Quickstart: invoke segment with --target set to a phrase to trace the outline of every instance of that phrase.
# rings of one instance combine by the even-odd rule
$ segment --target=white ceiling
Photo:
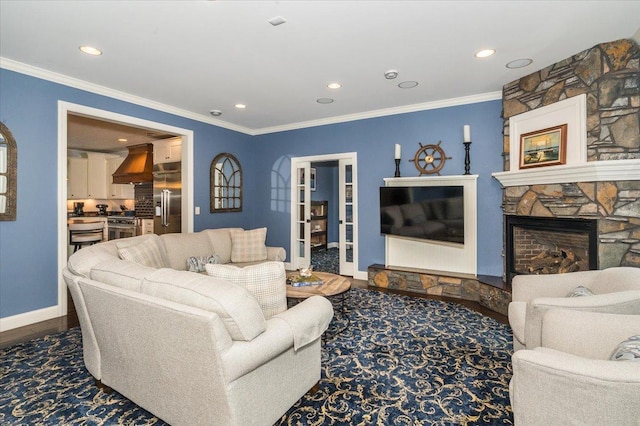
[[[149,106],[160,106],[167,111],[251,134],[255,134],[490,99],[498,99],[503,85],[602,42],[632,37],[640,28],[640,1],[82,1],[0,1],[0,65],[9,69],[27,69],[42,74],[42,70],[59,74],[56,78]],[[533,65],[520,69],[507,69],[504,64],[520,58],[533,58]],[[92,58],[77,50],[83,44],[96,46],[105,54]],[[496,48],[496,54],[486,59],[476,59],[473,54],[483,48]],[[397,84],[410,79],[419,83],[414,89],[398,89]],[[391,68],[400,71],[397,80],[386,80],[383,73]],[[267,20],[280,15],[288,22],[272,27]],[[344,86],[334,91],[325,86],[335,80]],[[217,119],[208,115],[212,108],[224,112]],[[317,98],[334,98],[332,104],[318,104]],[[248,105],[244,111],[233,108],[236,102]]]

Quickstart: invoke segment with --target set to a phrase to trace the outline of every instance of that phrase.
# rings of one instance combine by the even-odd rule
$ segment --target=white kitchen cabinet
[[[108,191],[107,196],[108,199],[134,199],[135,197],[133,184],[114,184],[112,176],[113,174],[125,159],[125,157],[111,157],[107,159],[107,173],[106,171],[107,187]]]
[[[67,199],[84,199],[88,198],[88,159],[79,157],[67,157]]]
[[[141,219],[141,233],[142,235],[155,233],[154,232],[154,220],[152,219]]]
[[[182,147],[182,138],[175,138],[167,139],[153,142],[153,152],[154,164],[173,162],[181,161]]]
[[[88,159],[87,198],[94,199],[107,199],[107,187],[106,172],[107,170],[106,155],[102,153],[96,153],[91,152],[87,153]]]

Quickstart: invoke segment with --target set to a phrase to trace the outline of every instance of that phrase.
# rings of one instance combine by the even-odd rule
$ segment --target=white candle
[[[470,125],[464,125],[463,130],[464,138],[464,142],[471,142],[470,129]]]
[[[401,148],[400,144],[395,144],[395,159],[401,159]]]

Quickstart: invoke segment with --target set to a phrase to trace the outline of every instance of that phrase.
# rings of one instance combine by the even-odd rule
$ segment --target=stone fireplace
[[[505,230],[506,279],[509,284],[514,276],[520,274],[548,274],[574,272],[584,270],[597,269],[597,243],[598,239],[597,228],[597,220],[591,219],[556,218],[509,215],[505,217]]]
[[[542,218],[564,220],[590,221],[595,229],[595,250],[589,246],[586,257],[591,258],[589,268],[602,269],[615,266],[640,266],[640,50],[633,40],[624,39],[608,43],[603,43],[504,86],[503,97],[504,139],[503,144],[504,172],[493,173],[503,187],[503,207],[505,224],[512,218]],[[515,119],[529,115],[543,116],[561,103],[571,102],[580,96],[585,96],[584,110],[580,112],[579,146],[570,146],[571,140],[567,141],[568,156],[574,159],[561,165],[519,170],[516,144],[519,140],[517,133],[510,134]],[[505,225],[505,249],[504,278],[508,283],[519,266],[508,264],[509,239],[513,237]],[[564,239],[557,235],[550,237],[543,234],[535,236],[539,241],[552,240],[559,242]],[[532,239],[530,235],[521,232],[517,238]],[[583,248],[577,247],[577,255],[584,257]],[[556,252],[555,247],[537,248]]]

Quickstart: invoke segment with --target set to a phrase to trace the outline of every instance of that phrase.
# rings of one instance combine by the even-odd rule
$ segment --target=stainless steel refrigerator
[[[153,179],[153,188],[155,212],[154,217],[154,234],[181,233],[181,162],[173,162],[154,165]]]

